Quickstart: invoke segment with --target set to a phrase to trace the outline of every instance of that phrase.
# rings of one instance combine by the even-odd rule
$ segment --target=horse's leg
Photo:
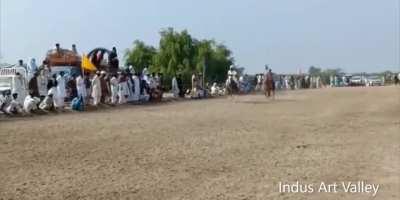
[[[275,90],[272,90],[272,98],[275,99]]]

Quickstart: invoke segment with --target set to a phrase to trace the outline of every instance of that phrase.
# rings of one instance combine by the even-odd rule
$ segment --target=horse
[[[238,94],[239,93],[239,89],[237,84],[233,79],[232,77],[229,77],[226,82],[225,84],[226,90],[226,94],[231,96],[235,94]]]
[[[272,75],[272,73],[269,73],[265,75],[264,82],[264,93],[266,97],[270,97],[271,95],[274,96],[275,94],[275,85]]]

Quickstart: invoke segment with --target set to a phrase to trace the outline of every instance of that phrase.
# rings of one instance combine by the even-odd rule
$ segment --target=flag
[[[90,71],[97,71],[97,68],[95,66],[89,59],[85,54],[83,54],[82,59],[82,61],[81,66],[83,70]]]

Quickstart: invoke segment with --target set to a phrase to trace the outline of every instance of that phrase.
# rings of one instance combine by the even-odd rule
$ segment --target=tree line
[[[163,75],[164,84],[168,86],[173,76],[180,74],[185,84],[190,84],[192,74],[203,74],[205,71],[205,78],[206,82],[221,82],[225,81],[230,65],[234,64],[234,59],[232,55],[232,51],[226,46],[211,39],[204,39],[200,40],[191,36],[186,29],[180,32],[176,31],[172,28],[167,28],[160,31],[161,37],[158,48],[146,44],[142,41],[138,40],[134,41],[133,47],[126,50],[124,59],[125,59],[127,65],[132,65],[136,72],[141,72],[146,67],[152,73],[162,73]]]

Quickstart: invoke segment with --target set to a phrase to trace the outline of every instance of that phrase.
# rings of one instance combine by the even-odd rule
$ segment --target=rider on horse
[[[232,78],[236,81],[237,81],[236,78],[237,74],[236,70],[235,70],[233,65],[231,65],[229,70],[228,71],[228,77],[231,78]]]
[[[271,69],[266,68],[267,71],[264,76],[264,91],[266,96],[269,97],[272,95],[274,98],[275,92],[275,83],[273,78],[273,74]]]
[[[227,88],[229,93],[231,94],[235,92],[238,92],[238,85],[237,74],[236,70],[235,70],[233,65],[231,65],[229,70],[228,71],[228,78],[226,82],[226,88]]]

